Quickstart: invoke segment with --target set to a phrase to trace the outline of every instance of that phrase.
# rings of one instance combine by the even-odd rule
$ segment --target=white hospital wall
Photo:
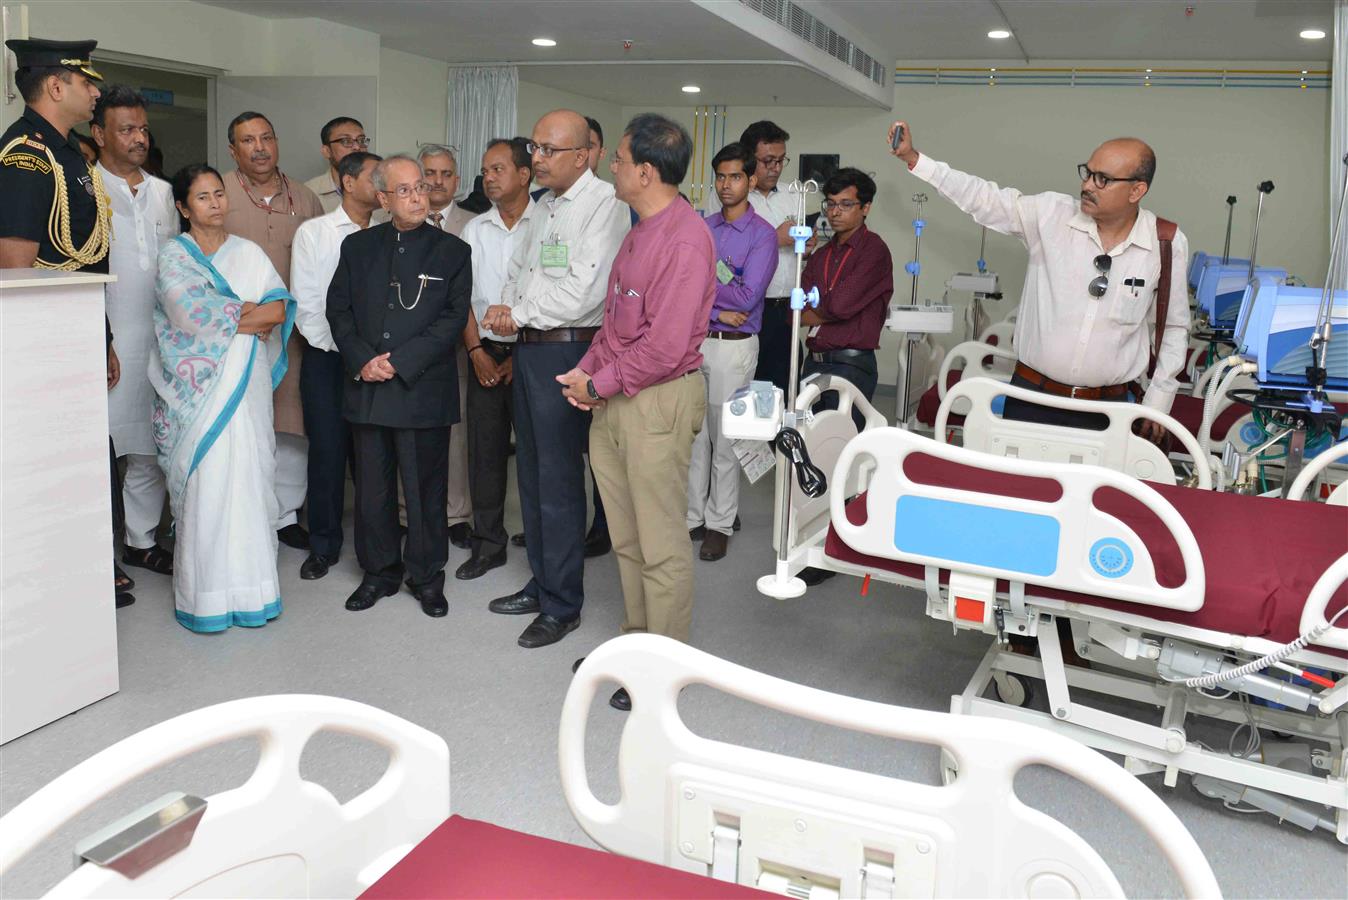
[[[378,112],[376,151],[383,155],[401,152],[415,153],[418,142],[444,142],[447,133],[448,97],[448,65],[443,62],[383,47],[379,52]],[[476,171],[475,161],[465,161],[460,164],[465,173]]]
[[[1258,182],[1270,178],[1277,187],[1266,203],[1258,258],[1266,263],[1284,265],[1314,285],[1322,281],[1327,260],[1327,166],[1329,91],[1277,89],[899,86],[893,112],[780,106],[730,107],[727,134],[733,140],[749,122],[767,117],[792,134],[790,178],[801,153],[839,153],[843,163],[874,173],[879,190],[869,225],[887,240],[896,265],[896,298],[909,299],[911,280],[901,269],[913,253],[913,192],[928,192],[922,248],[921,298],[938,300],[952,272],[974,270],[979,248],[979,227],[910,174],[888,152],[885,131],[894,118],[910,120],[918,148],[954,166],[1027,192],[1079,190],[1074,168],[1104,139],[1129,133],[1150,141],[1159,157],[1156,183],[1144,205],[1178,222],[1189,238],[1191,248],[1220,253],[1225,229],[1225,196],[1238,195],[1232,245],[1233,255],[1247,255]],[[1002,276],[1005,309],[1018,302],[1026,265],[1026,252],[1016,239],[990,233],[985,259]],[[881,381],[894,384],[900,341],[886,332],[880,356]],[[655,108],[692,129],[692,109],[685,107]],[[624,106],[623,119],[649,108]],[[968,297],[951,298],[961,310]],[[995,306],[990,312],[995,320],[1004,313]]]
[[[529,76],[529,67],[521,67],[517,103],[517,119],[518,135],[529,137],[534,125],[542,115],[555,109],[572,109],[584,115],[593,116],[603,127],[610,160],[627,119],[621,106],[591,97],[557,89],[545,84],[526,81]],[[603,179],[611,181],[611,174],[606,163],[600,166],[599,174]]]

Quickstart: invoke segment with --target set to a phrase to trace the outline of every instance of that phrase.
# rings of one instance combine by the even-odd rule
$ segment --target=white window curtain
[[[447,142],[459,151],[458,167],[462,175],[457,199],[462,199],[472,190],[475,174],[479,171],[481,156],[490,140],[500,137],[509,138],[515,136],[518,92],[518,71],[512,66],[453,68],[449,84]]]
[[[1337,0],[1335,5],[1333,58],[1331,62],[1332,78],[1330,145],[1330,235],[1333,240],[1333,217],[1338,208],[1345,178],[1344,154],[1348,152],[1348,0]],[[1331,283],[1337,288],[1348,286],[1348,221],[1340,231],[1338,259]]]

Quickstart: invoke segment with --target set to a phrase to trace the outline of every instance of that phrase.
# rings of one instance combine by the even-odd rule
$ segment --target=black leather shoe
[[[581,657],[574,661],[572,666],[572,670],[573,674],[577,672],[579,668],[584,662],[586,657]]]
[[[526,546],[526,539],[525,534],[522,532],[511,536],[510,543],[514,546],[522,548]]]
[[[584,558],[594,558],[610,553],[612,545],[608,530],[603,531],[593,530],[587,535],[584,546]]]
[[[508,615],[537,614],[540,610],[540,604],[537,598],[531,597],[521,591],[514,594],[494,599],[489,604],[489,610],[494,613]]]
[[[115,593],[115,608],[120,609],[132,605],[136,602],[134,595],[128,592]]]
[[[835,576],[836,572],[810,567],[801,570],[798,576],[808,586],[815,586]]]
[[[728,543],[728,537],[719,531],[707,530],[700,549],[699,558],[704,561],[716,561],[722,559],[726,555]]]
[[[280,542],[291,548],[305,550],[309,549],[309,534],[299,523],[293,523],[278,530],[277,535]]]
[[[733,520],[732,529],[735,532],[739,532],[742,527],[740,516],[737,514]]]
[[[689,530],[689,539],[695,542],[703,540],[707,534],[707,530],[704,525],[699,525],[696,527]]]
[[[300,571],[300,577],[304,580],[315,580],[323,578],[337,561],[336,559],[329,558],[315,552],[311,552],[302,565]]]
[[[393,595],[398,589],[396,585],[391,586],[364,580],[348,598],[345,604],[345,608],[350,611],[362,611],[373,607],[377,601],[383,597]]]
[[[580,616],[568,622],[564,622],[546,614],[540,613],[535,619],[520,635],[517,641],[518,645],[527,649],[533,649],[549,645],[557,642],[580,625]]]
[[[472,537],[471,526],[465,522],[461,522],[454,525],[450,526],[448,531],[450,543],[454,546],[461,549],[470,549],[472,545]]]
[[[618,710],[625,712],[631,711],[632,707],[631,697],[625,688],[619,688],[614,692],[609,701],[610,706]]]
[[[423,612],[428,616],[435,618],[447,616],[448,604],[442,588],[431,585],[416,587],[409,585],[409,589],[420,605]]]
[[[492,569],[505,565],[507,556],[506,550],[503,548],[494,554],[486,555],[475,553],[456,570],[455,577],[460,580],[472,580],[480,577]]]

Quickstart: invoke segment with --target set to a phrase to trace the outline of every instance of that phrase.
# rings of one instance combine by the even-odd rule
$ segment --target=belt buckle
[[[1081,389],[1077,386],[1072,386],[1069,398],[1073,399],[1077,399],[1077,391]]]

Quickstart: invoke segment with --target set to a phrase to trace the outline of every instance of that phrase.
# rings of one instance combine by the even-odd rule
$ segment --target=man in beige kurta
[[[227,231],[256,243],[262,248],[284,282],[289,285],[292,240],[301,223],[324,213],[318,197],[307,186],[284,175],[279,168],[279,148],[274,128],[264,116],[252,112],[240,114],[229,126],[229,150],[239,168],[222,176],[229,205],[225,221]],[[276,432],[276,496],[280,507],[276,526],[281,540],[289,546],[307,550],[308,534],[298,522],[298,512],[307,490],[307,445],[304,434],[299,384],[304,341],[297,328],[293,330],[287,347],[289,367],[274,395],[274,425]]]

